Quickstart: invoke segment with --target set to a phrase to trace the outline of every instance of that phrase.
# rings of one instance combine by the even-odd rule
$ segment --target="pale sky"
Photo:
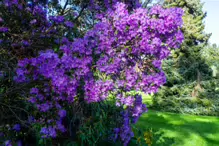
[[[205,31],[208,33],[212,33],[212,35],[210,39],[210,42],[211,44],[216,43],[218,46],[219,44],[219,0],[202,0],[202,2],[205,2],[203,10],[207,12],[207,17],[205,19]]]

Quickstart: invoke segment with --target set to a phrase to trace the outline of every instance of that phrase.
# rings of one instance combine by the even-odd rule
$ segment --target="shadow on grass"
[[[158,137],[154,137],[154,138],[156,142],[151,145],[158,146],[168,146],[172,145],[179,146],[219,146],[219,118],[215,117],[200,116],[186,115],[177,114],[165,113],[153,111],[149,111],[149,112],[143,115],[137,124],[137,126],[143,130],[149,128],[151,128],[155,130],[159,134]]]
[[[154,145],[159,146],[157,145],[162,146],[169,146],[175,143],[174,140],[174,138],[162,136],[165,134],[163,131],[157,131],[156,133],[155,131],[153,138],[152,145]]]

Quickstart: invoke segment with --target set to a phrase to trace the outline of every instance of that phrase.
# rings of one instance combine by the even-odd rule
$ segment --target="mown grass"
[[[148,113],[145,113],[139,120],[136,126],[145,132],[148,128],[152,128],[155,134],[159,135],[155,141],[152,145],[157,146],[171,146],[169,145],[178,146],[219,146],[219,117],[203,116],[201,116],[178,114],[164,112],[160,112],[152,110],[149,109]],[[144,102],[149,103],[150,103],[150,97],[148,96],[144,96]]]

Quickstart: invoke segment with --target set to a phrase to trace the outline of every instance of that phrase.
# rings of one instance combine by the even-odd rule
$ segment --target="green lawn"
[[[152,128],[153,132],[159,135],[158,138],[157,143],[152,144],[155,146],[171,146],[169,145],[178,146],[219,146],[219,117],[203,116],[188,115],[171,113],[154,111],[149,109],[149,112],[142,115],[136,126],[142,130],[147,130],[145,129]],[[146,95],[143,95],[143,101],[148,104],[151,104],[151,97]]]

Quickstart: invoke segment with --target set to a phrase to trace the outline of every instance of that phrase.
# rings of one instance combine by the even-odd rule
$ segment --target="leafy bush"
[[[217,86],[219,82],[219,80],[211,79],[213,80],[202,81],[201,83],[201,87],[202,85],[204,91],[199,93],[197,97],[192,97],[191,94],[193,89],[197,82],[193,82],[195,83],[189,85],[187,84],[182,85],[174,86],[170,88],[166,87],[162,87],[159,93],[153,96],[153,103],[152,108],[164,111],[193,114],[200,115],[212,115],[217,116],[219,115],[218,110],[219,112],[219,93],[217,90]]]

